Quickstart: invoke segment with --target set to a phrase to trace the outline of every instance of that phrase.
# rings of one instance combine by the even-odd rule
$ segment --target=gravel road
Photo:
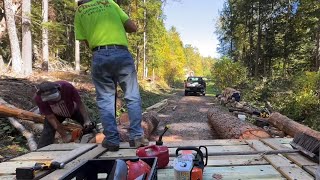
[[[209,108],[213,106],[214,102],[214,97],[204,96],[198,96],[194,95],[190,96],[184,96],[184,92],[178,92],[170,97],[168,100],[168,104],[165,108],[158,112],[160,122],[158,127],[151,139],[152,140],[156,140],[163,131],[165,125],[169,125],[169,129],[164,136],[163,139],[165,142],[187,140],[204,140],[217,139],[217,135],[215,135],[213,131],[209,126],[207,122],[207,112]]]

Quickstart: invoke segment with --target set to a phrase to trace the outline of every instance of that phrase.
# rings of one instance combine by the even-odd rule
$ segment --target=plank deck
[[[205,169],[204,174],[204,179],[216,179],[223,180],[240,179],[244,180],[249,179],[298,179],[314,179],[317,164],[316,164],[297,153],[293,154],[275,155],[256,154],[254,155],[238,155],[216,156],[209,156],[208,161],[208,165]],[[278,150],[291,148],[289,144],[293,138],[268,138],[270,139],[252,140],[240,140],[236,139],[224,140],[202,140],[171,142],[163,142],[169,149],[170,161],[166,169],[158,169],[158,179],[161,180],[173,179],[174,171],[172,166],[175,155],[176,148],[180,146],[198,146],[203,145],[207,146],[209,153],[220,152],[238,152],[255,151]],[[31,152],[27,154],[14,158],[6,162],[0,163],[0,179],[15,179],[15,169],[18,167],[28,167],[34,165],[35,162],[49,161],[65,155],[79,147],[88,146],[88,144],[83,144],[71,143],[69,144],[53,144],[40,149],[35,152]],[[65,168],[51,172],[41,172],[45,176],[41,179],[58,179],[69,173],[76,166],[90,159],[99,158],[121,158],[134,157],[136,149],[128,147],[128,143],[121,143],[119,152],[108,152],[100,145],[83,154],[70,162],[66,164]]]

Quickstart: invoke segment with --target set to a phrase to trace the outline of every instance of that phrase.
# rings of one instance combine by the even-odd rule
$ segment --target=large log
[[[208,118],[208,122],[212,127],[220,138],[227,139],[253,139],[266,138],[270,138],[270,136],[265,130],[247,122],[241,120],[228,113],[224,113],[220,108],[216,107],[209,109],[208,112],[207,116]]]
[[[283,131],[287,134],[293,137],[298,133],[304,133],[311,136],[317,138],[319,141],[320,139],[320,132],[314,130],[304,125],[300,124],[281,114],[277,112],[275,112],[271,114],[272,115],[268,118],[268,122],[279,129]]]
[[[0,116],[11,117],[13,117],[26,120],[31,120],[35,122],[43,123],[45,118],[44,116],[28,111],[27,111],[20,109],[12,107],[10,107],[6,105],[0,104]]]

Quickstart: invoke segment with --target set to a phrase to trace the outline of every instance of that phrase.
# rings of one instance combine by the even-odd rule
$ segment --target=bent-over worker
[[[89,126],[91,122],[89,118],[88,114],[79,94],[75,87],[71,84],[65,81],[61,81],[51,82],[47,81],[43,82],[37,86],[37,91],[34,97],[34,99],[39,108],[40,113],[46,117],[43,130],[38,144],[38,148],[46,146],[54,142],[55,134],[56,130],[59,133],[63,141],[67,143],[71,141],[71,135],[66,132],[63,127],[61,123],[67,118],[77,121],[79,123],[85,128]]]

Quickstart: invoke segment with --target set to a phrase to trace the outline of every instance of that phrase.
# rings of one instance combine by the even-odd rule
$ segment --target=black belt
[[[92,51],[96,51],[102,49],[123,49],[127,50],[128,48],[126,46],[120,45],[107,45],[105,46],[98,46],[92,49]]]

